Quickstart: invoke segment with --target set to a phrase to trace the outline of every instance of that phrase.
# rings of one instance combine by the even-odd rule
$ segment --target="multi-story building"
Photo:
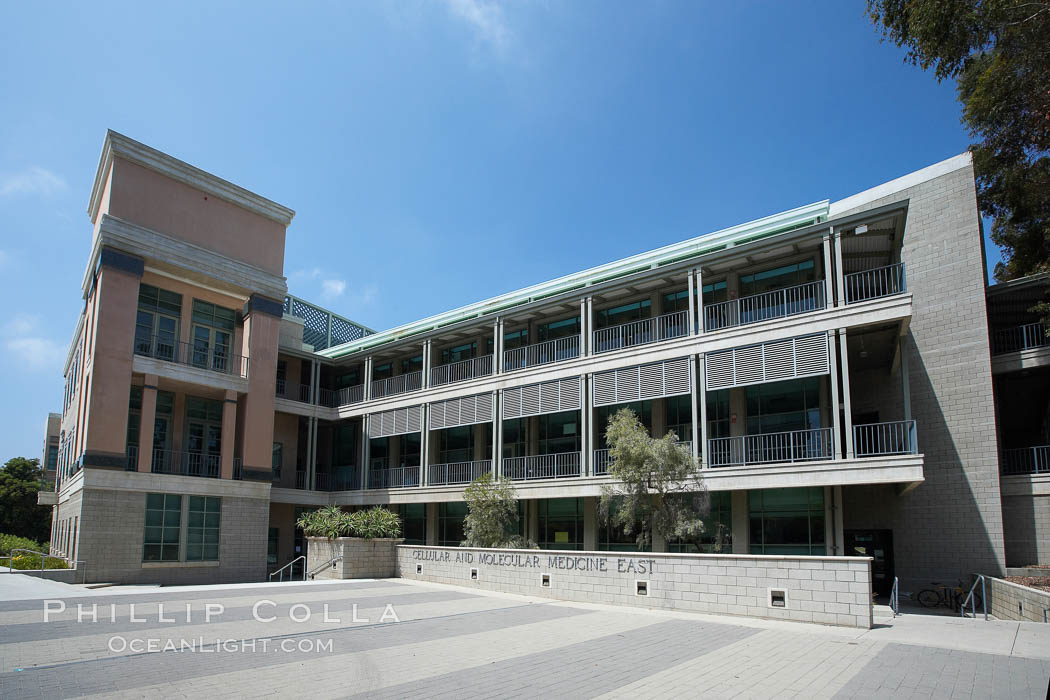
[[[52,549],[88,565],[88,578],[132,582],[259,580],[304,552],[296,514],[330,502],[350,508],[383,503],[401,514],[408,542],[458,546],[462,536],[464,486],[486,471],[513,479],[520,499],[521,532],[546,549],[623,550],[636,545],[598,520],[600,486],[610,480],[605,426],[613,411],[630,406],[655,436],[674,431],[697,458],[713,504],[703,548],[741,553],[868,554],[875,558],[876,589],[886,589],[894,576],[917,583],[1002,571],[1009,558],[1046,558],[1025,534],[1035,527],[1046,538],[1049,509],[1034,470],[1000,480],[993,378],[1003,358],[991,356],[986,290],[981,230],[970,158],[964,154],[837,202],[819,202],[589,269],[378,333],[286,293],[283,271],[284,236],[292,211],[111,131],[107,136],[90,202],[94,241],[83,285],[85,305],[68,360]],[[656,550],[696,551],[696,543],[656,540]],[[1015,440],[1046,444],[1045,430]]]
[[[45,426],[45,434],[43,450],[39,466],[44,470],[44,482],[48,484],[54,484],[56,478],[62,415],[54,412],[48,414]]]

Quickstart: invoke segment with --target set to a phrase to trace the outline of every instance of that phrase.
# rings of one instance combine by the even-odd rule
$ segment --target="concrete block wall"
[[[396,548],[398,577],[562,600],[790,620],[865,628],[872,626],[871,558],[835,557],[632,553],[454,548],[403,545]],[[771,605],[771,589],[785,591],[785,607]],[[638,594],[638,581],[646,582],[646,595]],[[549,576],[549,585],[544,585],[543,575]]]
[[[1043,591],[996,578],[986,577],[986,590],[988,613],[1001,620],[1010,620],[1044,622],[1044,610],[1050,609],[1050,592]]]
[[[76,558],[85,561],[88,582],[188,584],[204,584],[263,581],[266,576],[267,522],[269,515],[269,501],[262,499],[222,496],[219,562],[146,563],[142,562],[146,492],[95,489],[87,488],[82,491],[82,509],[80,547]]]
[[[907,200],[908,208],[902,252],[908,288],[913,295],[913,312],[906,344],[909,365],[912,417],[916,420],[919,451],[925,455],[924,483],[900,496],[894,487],[844,487],[845,529],[892,528],[896,569],[906,588],[927,587],[930,581],[968,579],[972,571],[999,576],[1006,565],[985,296],[985,270],[972,166],[964,161],[959,168],[839,213],[847,215]]]
[[[313,572],[335,557],[342,554],[342,560],[319,571],[314,577],[318,579],[388,578],[396,576],[396,547],[404,541],[400,538],[378,538],[369,540],[353,537],[329,539],[325,538],[309,537],[307,541],[307,572]]]
[[[1050,495],[1019,495],[1015,496],[1004,496],[1002,505],[1006,548],[1006,565],[1012,567],[1021,567],[1035,565],[1050,565]]]

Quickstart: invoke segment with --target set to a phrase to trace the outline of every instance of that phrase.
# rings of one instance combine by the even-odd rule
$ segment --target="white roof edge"
[[[96,219],[102,196],[103,187],[114,157],[119,157],[183,183],[287,227],[295,214],[293,210],[147,145],[112,130],[107,130],[88,206],[88,213],[92,221]]]
[[[403,337],[489,313],[508,306],[525,303],[534,298],[542,298],[609,278],[643,265],[654,265],[746,241],[757,236],[816,222],[827,218],[829,201],[823,200],[645,252],[500,295],[370,335],[358,340],[330,347],[317,353],[321,357],[337,358],[356,351],[398,340]]]
[[[833,218],[871,202],[904,190],[914,186],[971,165],[973,160],[971,154],[967,151],[877,186],[837,201],[830,204],[829,216]]]

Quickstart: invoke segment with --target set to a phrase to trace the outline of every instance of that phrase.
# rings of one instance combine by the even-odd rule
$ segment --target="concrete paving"
[[[272,584],[88,589],[12,574],[0,576],[0,697],[157,697],[262,695],[327,697],[679,697],[979,697],[1044,698],[1050,682],[1050,625],[909,614],[894,618],[887,608],[877,608],[875,629],[860,630],[774,621],[561,602],[395,579]]]

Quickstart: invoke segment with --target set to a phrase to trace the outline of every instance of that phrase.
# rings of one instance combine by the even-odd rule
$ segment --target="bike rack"
[[[960,616],[965,617],[967,603],[969,603],[971,608],[971,615],[976,619],[974,592],[979,582],[981,584],[982,592],[982,604],[984,620],[988,620],[985,579],[984,575],[975,574],[976,578],[967,595],[960,607]],[[1044,618],[1046,614],[1044,611]]]

